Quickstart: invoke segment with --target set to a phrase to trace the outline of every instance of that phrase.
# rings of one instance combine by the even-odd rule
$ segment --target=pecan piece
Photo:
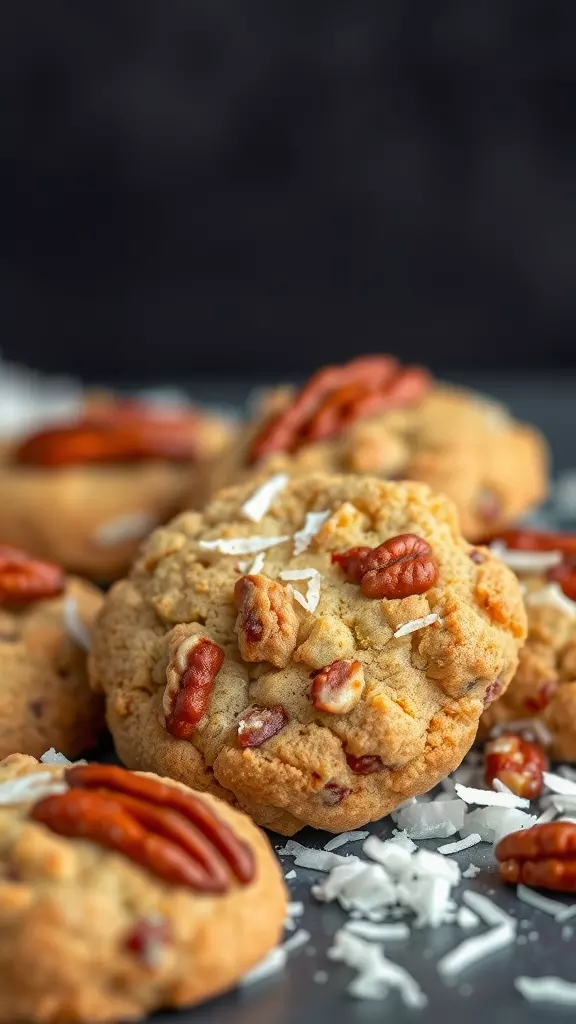
[[[173,461],[187,461],[197,456],[198,415],[193,413],[179,411],[159,412],[149,405],[136,402],[110,402],[95,410],[74,424],[46,429],[27,438],[15,452],[14,458],[19,464],[49,467],[144,460],[157,458]]]
[[[352,582],[360,583],[362,591],[366,597],[396,599],[423,593],[431,588],[437,580],[438,568],[430,546],[424,539],[412,534],[403,534],[391,538],[374,549],[359,547],[340,553],[332,554],[332,561],[340,565]]]
[[[568,822],[555,822],[533,826],[529,829],[516,832],[504,837],[496,847],[495,854],[500,864],[500,878],[508,884],[522,883],[529,886],[564,892],[576,892],[576,824]]]
[[[534,694],[526,699],[524,703],[527,710],[532,713],[536,713],[546,708],[550,702],[557,688],[557,684],[556,680],[548,680],[539,684]]]
[[[357,756],[346,752],[346,759],[350,768],[355,774],[366,775],[378,773],[384,770],[386,766],[379,755],[369,754]]]
[[[365,560],[367,555],[371,553],[373,549],[367,546],[360,546],[351,548],[344,552],[336,552],[331,555],[331,563],[339,565],[344,573],[352,583],[360,584],[365,571]]]
[[[231,828],[212,811],[209,805],[192,792],[182,787],[165,783],[159,779],[141,775],[113,765],[90,764],[86,765],[76,765],[66,770],[65,777],[69,787],[87,789],[104,789],[113,793],[124,793],[178,813],[189,822],[196,826],[225,859],[237,879],[242,882],[251,882],[254,872],[254,864],[252,852],[248,845],[237,838]]]
[[[299,392],[291,404],[270,419],[259,432],[253,442],[249,455],[249,461],[253,462],[280,451],[294,451],[304,444],[335,437],[354,421],[392,408],[416,402],[429,390],[430,380],[426,371],[416,367],[403,368],[391,356],[369,356],[359,358],[341,366],[328,367],[316,373]]]
[[[238,740],[241,747],[259,747],[266,741],[279,733],[288,723],[288,716],[284,708],[280,705],[269,707],[255,705],[243,713],[238,723]]]
[[[284,667],[290,659],[297,642],[299,622],[292,599],[284,586],[260,574],[243,576],[235,585],[234,595],[238,611],[236,629],[241,657],[244,661],[253,662],[267,661],[279,668]]]
[[[565,556],[576,555],[576,535],[549,531],[542,531],[525,528],[519,528],[499,531],[490,537],[489,541],[498,540],[503,542],[509,549],[535,551],[549,551],[556,550],[562,552]]]
[[[56,596],[65,590],[65,576],[61,567],[53,563],[32,558],[20,549],[5,545],[0,545],[0,605],[19,604]]]
[[[488,742],[485,747],[485,756],[484,769],[486,782],[490,787],[496,777],[514,793],[519,796],[533,799],[541,794],[543,783],[543,773],[548,767],[548,760],[543,750],[537,744],[529,742],[514,734],[504,734]]]
[[[207,710],[214,680],[223,663],[224,653],[221,647],[205,637],[191,636],[180,643],[166,669],[167,684],[163,696],[163,708],[167,731],[179,739],[189,739]]]
[[[71,788],[64,793],[43,798],[31,808],[30,817],[60,835],[91,840],[126,856],[170,884],[186,886],[201,892],[222,892],[230,887],[229,871],[244,885],[253,879],[255,867],[252,850],[211,810],[210,804],[184,788],[164,783],[154,778],[137,775],[115,765],[75,765],[65,772],[65,779]]]
[[[312,688],[312,701],[316,709],[334,714],[346,714],[359,702],[365,685],[363,667],[360,661],[342,659],[334,662],[330,665],[318,670],[312,674],[313,681]]]

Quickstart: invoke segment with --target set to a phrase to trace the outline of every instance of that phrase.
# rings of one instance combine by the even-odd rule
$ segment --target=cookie
[[[266,839],[247,817],[208,795],[199,795],[155,776],[138,776],[117,767],[96,765],[48,768],[18,753],[0,763],[0,1021],[4,1024],[101,1024],[140,1019],[160,1008],[190,1006],[228,989],[279,941],[286,909],[286,895],[279,866]]]
[[[201,484],[205,463],[231,439],[231,425],[219,417],[190,410],[168,410],[140,402],[111,400],[109,396],[92,396],[83,417],[69,424],[42,431],[0,450],[0,541],[22,547],[39,557],[55,560],[69,570],[105,581],[122,575],[131,562],[143,537],[190,501]]]
[[[402,367],[390,356],[363,357],[345,365],[321,370],[296,394],[284,389],[275,397],[268,394],[259,409],[232,446],[211,467],[208,483],[213,490],[246,477],[280,471],[294,474],[313,471],[366,473],[393,479],[415,479],[428,483],[433,489],[447,494],[457,504],[463,533],[470,541],[480,538],[489,530],[497,529],[545,498],[547,483],[547,455],[545,441],[535,429],[515,422],[501,405],[472,392],[434,382],[426,371],[415,367]]]
[[[19,750],[37,757],[52,746],[70,756],[75,756],[93,747],[104,726],[103,702],[100,696],[91,691],[87,679],[86,651],[91,623],[102,603],[102,594],[88,582],[74,578],[66,578],[58,566],[31,560],[21,552],[0,545],[0,758]]]
[[[338,832],[378,819],[412,796],[426,791],[458,765],[473,741],[484,702],[497,680],[504,689],[516,669],[518,648],[525,636],[525,615],[520,589],[513,574],[490,555],[478,566],[460,533],[454,505],[422,484],[383,482],[372,477],[317,474],[272,478],[255,493],[250,483],[223,491],[201,512],[186,513],[149,537],[128,579],[113,586],[95,628],[90,662],[91,682],[106,693],[107,716],[120,758],[130,767],[156,771],[232,800],[261,824],[289,836],[306,824]]]
[[[576,551],[576,537],[522,530],[508,532],[505,536],[506,545],[497,542],[494,546],[516,571],[525,589],[525,601],[528,618],[528,638],[520,653],[518,669],[507,691],[489,707],[482,717],[480,736],[485,737],[493,730],[532,733],[542,744],[551,758],[563,761],[576,761],[576,600],[576,573],[573,562]]]

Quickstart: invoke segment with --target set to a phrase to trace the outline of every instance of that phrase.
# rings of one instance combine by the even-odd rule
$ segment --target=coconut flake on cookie
[[[323,524],[327,521],[331,514],[330,510],[316,512],[310,512],[306,514],[304,526],[293,534],[294,547],[293,554],[295,556],[302,554],[309,546],[311,541]]]
[[[396,638],[398,638],[416,631],[440,621],[440,616],[436,613],[431,613],[425,616],[408,621],[396,629],[393,635]]]
[[[143,511],[126,513],[106,521],[98,526],[93,538],[95,543],[101,547],[110,547],[131,541],[143,539],[159,525],[159,521],[157,517]]]
[[[249,499],[241,506],[241,510],[244,517],[256,523],[260,521],[268,512],[276,496],[283,490],[287,483],[289,478],[287,474],[283,473],[277,473],[259,487]]]
[[[90,632],[85,624],[81,619],[78,610],[78,604],[75,597],[69,594],[65,598],[62,607],[62,613],[65,628],[71,639],[84,651],[89,651],[91,644],[91,637]]]
[[[199,547],[208,550],[218,551],[223,554],[234,555],[256,554],[278,545],[290,539],[288,535],[283,536],[269,537],[258,536],[242,538],[220,538],[209,541],[199,541]]]
[[[572,601],[566,596],[557,582],[550,582],[541,588],[528,594],[525,599],[526,604],[531,607],[549,606],[572,616],[576,615],[576,602]]]

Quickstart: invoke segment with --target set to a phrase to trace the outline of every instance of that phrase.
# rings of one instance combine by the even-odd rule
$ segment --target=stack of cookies
[[[501,405],[476,394],[436,383],[427,372],[387,356],[371,356],[319,371],[297,392],[285,387],[262,396],[255,414],[240,428],[198,409],[163,410],[109,396],[89,396],[75,419],[2,446],[0,528],[0,658],[4,669],[0,743],[0,929],[1,1023],[131,1020],[163,1006],[186,1006],[226,989],[276,944],[282,928],[287,897],[269,842],[253,823],[290,836],[306,825],[338,833],[380,819],[411,798],[428,791],[458,767],[479,733],[533,731],[552,755],[576,760],[576,541],[512,529],[510,524],[545,497],[547,482],[547,449],[536,429],[515,422]],[[114,765],[74,765],[46,750],[53,747],[72,758],[94,750],[106,719],[122,769]],[[105,597],[92,581],[115,581]]]

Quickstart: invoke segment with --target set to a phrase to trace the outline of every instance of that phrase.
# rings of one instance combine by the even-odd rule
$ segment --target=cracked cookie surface
[[[62,781],[63,769],[40,764],[32,758],[14,754],[0,763],[0,991],[0,1023],[5,1024],[104,1024],[140,1019],[160,1008],[189,1006],[227,990],[277,943],[281,935],[286,908],[286,895],[280,869],[267,840],[246,816],[206,794],[198,799],[250,849],[256,868],[253,880],[243,886],[232,878],[227,892],[209,893],[169,884],[124,855],[87,839],[69,839],[29,817],[34,801],[46,794],[46,784]],[[33,787],[27,794],[10,792],[11,785]]]
[[[384,816],[410,796],[426,791],[458,765],[473,741],[486,696],[496,682],[504,689],[516,669],[519,647],[525,636],[525,611],[515,575],[488,553],[480,565],[471,557],[475,551],[461,536],[453,504],[421,483],[388,483],[373,478],[315,474],[284,480],[256,522],[242,509],[255,492],[251,482],[222,492],[200,513],[188,512],[148,538],[128,579],[112,587],[96,627],[90,659],[91,683],[106,693],[107,717],[120,757],[129,767],[156,771],[231,799],[263,825],[290,835],[306,824],[338,832]],[[428,589],[396,598],[367,596],[332,556],[355,547],[374,548],[385,547],[387,564]],[[170,733],[174,694],[174,671],[180,672],[179,714],[194,724],[186,740]],[[433,562],[434,573],[414,573],[414,553]],[[402,554],[396,538],[407,533],[421,540]],[[214,646],[222,653],[221,667],[216,669]]]

